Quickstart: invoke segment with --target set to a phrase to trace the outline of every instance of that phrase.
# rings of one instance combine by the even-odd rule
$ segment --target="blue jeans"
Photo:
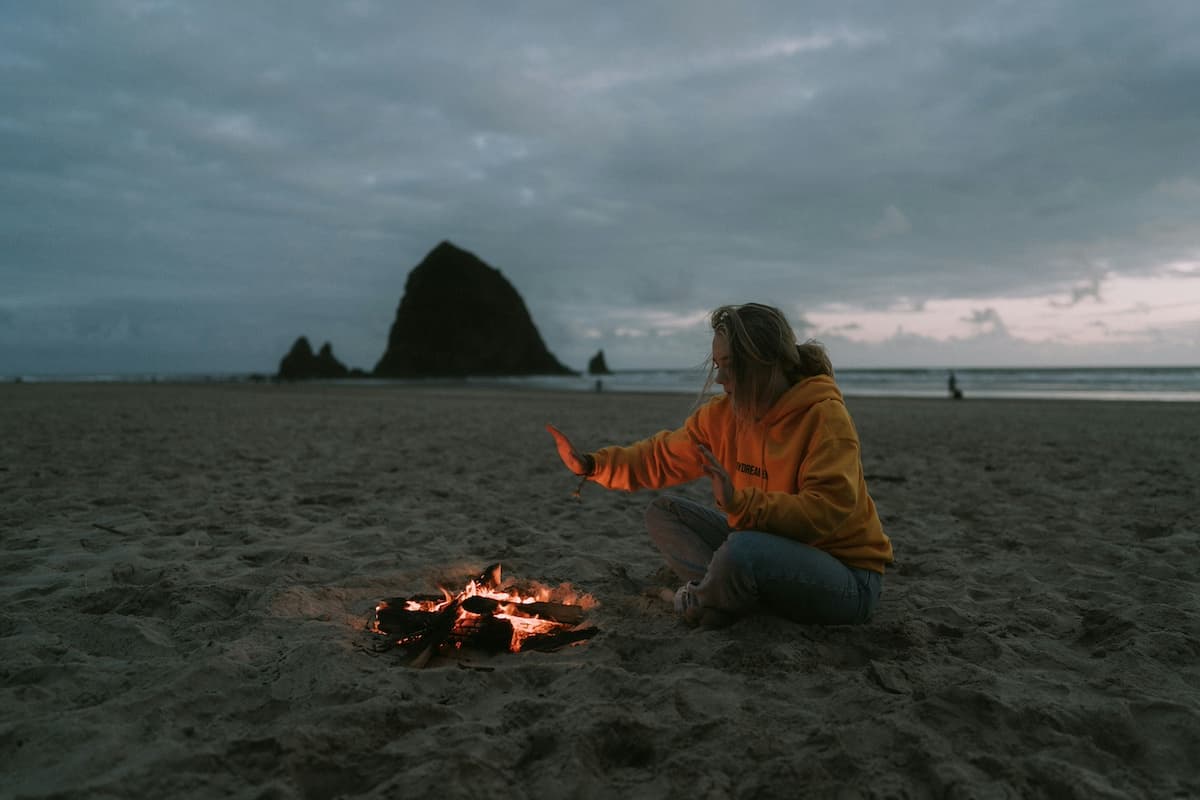
[[[646,524],[651,539],[665,557],[669,567],[684,581],[698,581],[697,593],[702,606],[738,616],[760,608],[799,622],[825,624],[853,624],[867,622],[878,604],[882,587],[882,575],[876,572],[848,566],[822,550],[782,536],[756,531],[731,531],[723,513],[682,498],[666,495],[658,497],[645,512]]]

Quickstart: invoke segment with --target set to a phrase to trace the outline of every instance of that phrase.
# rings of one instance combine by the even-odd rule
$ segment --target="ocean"
[[[1149,367],[1145,368],[966,368],[954,370],[958,387],[967,398],[1061,399],[1200,402],[1200,367]],[[694,370],[620,371],[608,376],[491,378],[478,381],[580,391],[596,391],[598,382],[602,391],[696,393],[704,383],[705,373]],[[850,369],[837,369],[836,379],[845,396],[904,397],[948,397],[949,369]]]
[[[967,398],[1068,399],[1110,401],[1200,402],[1200,367],[1034,368],[955,368],[957,385]],[[645,392],[695,394],[704,383],[705,373],[699,369],[629,370],[602,376],[538,376],[469,378],[453,382],[465,385],[493,385],[575,391]],[[847,397],[948,397],[949,369],[846,369],[839,369],[835,377]],[[46,382],[246,382],[264,379],[259,375],[110,375],[24,376],[7,380],[33,383]],[[424,381],[367,379],[328,382],[347,385],[396,385],[428,383]]]

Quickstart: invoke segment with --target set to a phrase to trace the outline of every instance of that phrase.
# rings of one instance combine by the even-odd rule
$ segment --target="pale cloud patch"
[[[603,348],[610,366],[615,369],[671,368],[692,366],[706,353],[709,346],[708,310],[676,311],[660,307],[642,308],[623,306],[592,306],[576,303],[559,304],[560,319],[576,320],[561,326],[554,323],[543,327],[552,351],[567,364],[585,364],[599,346]],[[555,347],[554,340],[566,342],[565,347]]]
[[[905,235],[912,231],[911,223],[905,214],[894,205],[888,205],[880,219],[865,232],[866,239],[876,240]]]
[[[650,309],[616,308],[610,310],[607,316],[612,320],[622,322],[627,328],[666,335],[678,332],[694,330],[706,320],[709,312],[705,310],[695,310],[680,312],[667,309]]]
[[[1156,185],[1155,192],[1175,200],[1188,200],[1193,201],[1200,200],[1200,180],[1188,177],[1183,177],[1165,181],[1163,181]]]
[[[1098,302],[1102,302],[1101,293],[1101,277],[1093,277],[1090,281],[1070,289],[1070,297],[1067,301],[1050,300],[1050,304],[1056,308],[1062,308],[1074,306],[1086,299],[1090,298]]]
[[[253,150],[275,148],[282,143],[280,138],[261,124],[251,114],[243,113],[214,112],[200,115],[200,131],[204,137],[215,143],[239,149]]]
[[[819,32],[815,34],[804,36],[783,37],[770,40],[760,44],[726,54],[723,59],[728,64],[753,63],[793,57],[805,53],[818,52],[840,47],[852,49],[872,45],[885,40],[882,35],[875,32],[842,27],[835,30]]]
[[[493,132],[481,132],[473,135],[470,139],[472,146],[486,166],[499,166],[528,159],[531,153],[529,145],[524,139],[514,136]]]
[[[1187,262],[1178,262],[1167,265],[1163,273],[1170,277],[1185,277],[1200,278],[1200,260]]]
[[[1007,334],[1007,329],[1001,316],[992,306],[982,309],[974,309],[968,316],[961,318],[978,331],[985,333],[992,333]]]
[[[677,54],[642,60],[629,66],[598,68],[562,82],[573,90],[592,93],[614,92],[636,84],[672,83],[720,74],[732,70],[840,48],[852,49],[866,47],[884,40],[883,35],[870,31],[841,27],[836,29],[804,35],[776,37],[735,47],[718,47],[702,54],[681,56]],[[815,90],[806,90],[808,99],[816,95]]]
[[[1162,341],[1181,346],[1194,339],[1200,324],[1200,291],[1196,289],[1197,263],[1176,263],[1154,275],[1137,277],[1107,274],[1086,285],[1069,290],[1075,302],[1063,302],[1057,296],[930,299],[920,306],[899,304],[883,310],[854,308],[841,303],[807,311],[807,317],[816,327],[816,336],[840,337],[861,344],[880,343],[896,337],[897,332],[944,344],[968,340],[981,335],[1002,335],[1017,343],[1036,345],[1050,343],[1082,347],[1120,340],[1129,342]]]

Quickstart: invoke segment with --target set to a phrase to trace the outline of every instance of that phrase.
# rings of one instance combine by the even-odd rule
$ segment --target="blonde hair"
[[[740,414],[760,409],[771,386],[781,382],[791,386],[805,379],[819,375],[834,376],[834,370],[823,345],[812,338],[798,345],[793,329],[778,308],[756,303],[740,305],[725,305],[713,311],[710,320],[712,330],[725,336],[729,344],[730,368],[736,389],[734,403]],[[710,362],[708,374],[702,394],[706,394],[716,380],[716,366]]]

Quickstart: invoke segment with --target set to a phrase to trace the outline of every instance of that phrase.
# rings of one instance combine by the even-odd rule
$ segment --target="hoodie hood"
[[[794,385],[785,392],[760,421],[765,425],[773,425],[793,415],[806,413],[814,404],[829,400],[844,404],[843,396],[832,376],[820,375],[805,379]]]

